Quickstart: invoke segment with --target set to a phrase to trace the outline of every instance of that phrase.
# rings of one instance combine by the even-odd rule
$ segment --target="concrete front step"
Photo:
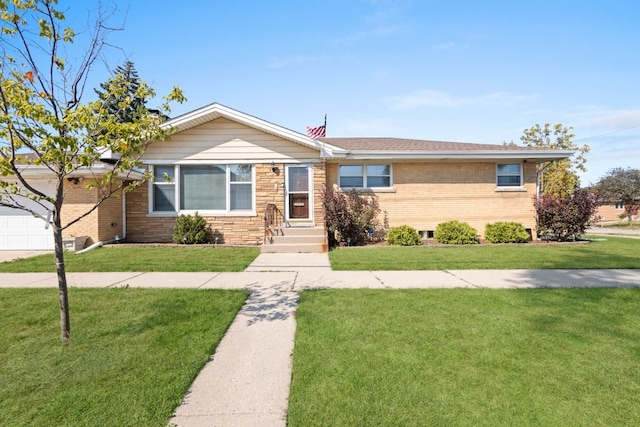
[[[320,227],[279,227],[273,229],[273,233],[274,237],[277,236],[319,236],[324,238],[325,232],[324,228]]]
[[[285,227],[274,229],[272,235],[268,237],[266,243],[262,246],[261,251],[265,253],[290,253],[307,252],[305,253],[327,252],[327,246],[325,230],[321,227]]]
[[[301,244],[324,243],[324,236],[319,236],[297,235],[292,236],[286,235],[288,236],[273,236],[267,239],[267,243],[278,244]]]

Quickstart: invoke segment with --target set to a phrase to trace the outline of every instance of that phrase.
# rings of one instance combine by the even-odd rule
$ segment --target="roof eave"
[[[70,178],[75,177],[90,177],[103,175],[113,170],[113,166],[105,163],[97,163],[90,167],[81,167],[65,176]],[[42,177],[43,178],[52,178],[56,176],[49,168],[39,165],[23,165],[19,167],[20,174],[25,177],[30,178]],[[138,180],[143,179],[145,173],[143,170],[133,169],[129,173],[123,172],[119,175],[119,178],[126,178],[126,180]]]
[[[561,160],[569,157],[575,153],[575,151],[563,150],[543,150],[521,151],[498,152],[494,151],[443,151],[435,152],[413,151],[348,151],[335,152],[334,158],[361,160],[378,160],[382,159],[391,160],[405,160],[409,159],[430,160],[525,160],[534,161],[540,163],[550,161]]]

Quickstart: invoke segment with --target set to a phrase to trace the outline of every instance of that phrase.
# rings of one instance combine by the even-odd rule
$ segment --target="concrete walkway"
[[[245,289],[251,291],[250,296],[221,341],[210,361],[199,374],[169,423],[180,427],[201,426],[286,426],[286,419],[295,331],[295,314],[299,291],[307,289],[330,288],[372,288],[376,289],[423,288],[495,288],[640,287],[640,269],[616,270],[498,270],[412,271],[332,271],[326,254],[262,254],[242,273],[155,273],[133,272],[99,273],[67,273],[68,287],[134,287],[220,289]],[[0,287],[57,287],[56,273],[0,273]]]

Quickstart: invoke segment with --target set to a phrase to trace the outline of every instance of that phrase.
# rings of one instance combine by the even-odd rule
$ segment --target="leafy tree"
[[[626,215],[629,221],[632,221],[633,212],[637,211],[640,200],[640,170],[629,168],[613,168],[594,185],[593,190],[598,196],[601,203],[616,203],[620,202],[624,205]]]
[[[534,205],[536,210],[537,222],[537,232],[540,237],[560,241],[574,240],[581,236],[594,218],[594,215],[597,208],[597,198],[593,193],[586,189],[575,188],[572,194],[566,196],[551,194],[541,194],[534,197]]]
[[[542,127],[537,124],[529,129],[525,129],[520,139],[525,146],[547,149],[554,149],[575,150],[576,152],[572,158],[538,164],[537,169],[542,194],[550,194],[566,196],[572,193],[574,188],[579,186],[580,182],[577,171],[585,171],[586,155],[590,149],[588,145],[579,146],[573,142],[575,136],[572,132],[572,127],[567,128],[561,124],[551,125],[547,123]]]
[[[65,14],[56,8],[57,0],[14,0],[10,2],[0,2],[0,206],[24,210],[50,223],[54,238],[60,305],[61,341],[66,344],[70,338],[70,322],[62,236],[62,231],[93,211],[105,200],[121,190],[129,191],[143,183],[130,173],[141,164],[140,159],[149,141],[169,138],[169,130],[161,127],[158,118],[143,111],[130,122],[123,123],[117,111],[106,110],[116,98],[120,110],[130,110],[135,99],[145,101],[154,97],[155,93],[146,83],[140,82],[133,96],[124,96],[132,88],[121,75],[116,75],[103,89],[105,94],[97,101],[83,102],[83,94],[89,73],[106,45],[106,36],[111,32],[104,17],[109,15],[99,8],[92,23],[92,32],[81,39],[72,28],[65,26]],[[78,172],[89,173],[107,149],[120,157],[105,174],[94,174],[87,185],[100,193],[99,200],[78,217],[62,219],[61,214],[65,198],[64,182]],[[35,185],[39,176],[29,173],[35,169],[44,169],[56,188],[52,195],[44,192]],[[83,54],[77,63],[68,63],[63,55],[73,42],[75,50],[82,41],[86,43]],[[170,101],[184,102],[184,97],[177,87],[163,100],[159,110],[169,112]]]
[[[138,92],[142,83],[132,61],[127,61],[122,65],[116,67],[113,77],[100,84],[101,90],[93,89],[99,98],[104,101],[106,114],[112,116],[118,117],[119,122],[124,123],[131,123],[144,112],[145,106],[147,99],[141,97]],[[110,86],[118,79],[120,80],[118,84],[121,84],[125,90],[116,97],[111,93]],[[126,109],[122,107],[126,105]]]

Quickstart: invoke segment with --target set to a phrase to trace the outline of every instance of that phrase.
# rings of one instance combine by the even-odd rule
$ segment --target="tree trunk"
[[[70,322],[67,284],[64,259],[64,251],[62,238],[61,221],[59,211],[58,209],[57,212],[54,212],[53,227],[55,251],[56,270],[58,281],[60,308],[60,316],[61,340],[63,344],[68,344],[70,337]]]

